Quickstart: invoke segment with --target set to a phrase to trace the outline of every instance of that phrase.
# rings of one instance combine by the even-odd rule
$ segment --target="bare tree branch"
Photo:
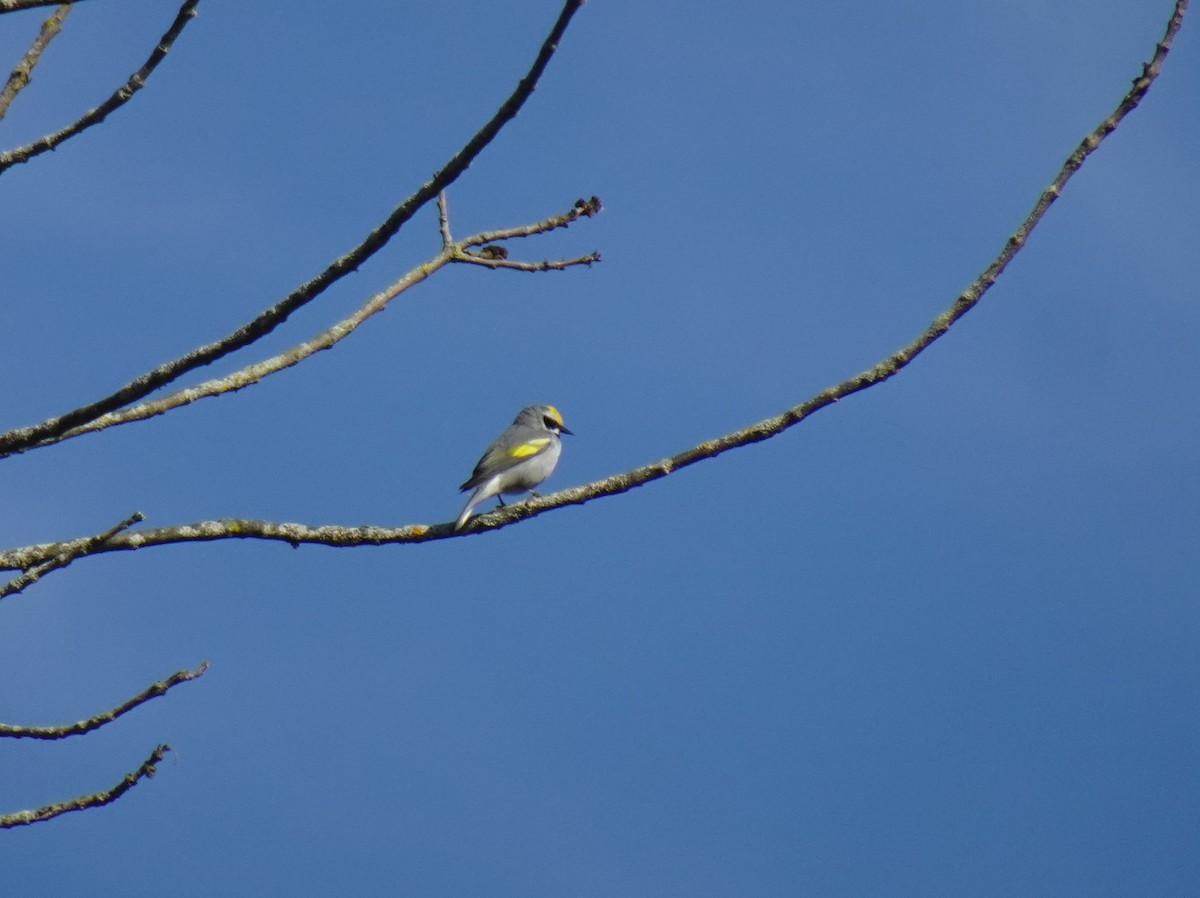
[[[14,12],[41,7],[59,4],[66,6],[73,5],[81,0],[0,0],[0,14]]]
[[[463,262],[528,271],[559,270],[578,265],[590,265],[600,260],[599,253],[593,253],[574,259],[547,261],[533,263],[501,262],[469,253],[468,248],[482,243],[527,236],[566,227],[580,218],[594,216],[601,208],[599,198],[593,197],[589,200],[577,200],[572,209],[567,212],[530,225],[478,234],[456,243],[443,244],[442,251],[368,299],[366,303],[348,317],[308,340],[285,351],[220,378],[210,380],[143,403],[108,414],[37,444],[46,445],[110,427],[150,418],[204,398],[236,392],[297,364],[317,352],[331,348],[402,293],[422,282],[450,262]],[[444,238],[450,228],[447,220],[438,223]],[[441,214],[445,214],[444,191],[439,206]]]
[[[152,684],[142,692],[119,705],[88,719],[62,726],[28,727],[0,723],[0,737],[54,740],[87,733],[112,722],[137,707],[153,699],[164,695],[172,688],[182,683],[197,679],[205,673],[210,665],[205,660],[194,671],[180,670],[163,680]]]
[[[32,44],[10,74],[8,81],[0,92],[0,120],[6,115],[8,109],[18,93],[30,82],[32,70],[37,64],[44,50],[60,31],[63,22],[72,7],[69,3],[61,3],[57,9],[45,20]]]
[[[532,272],[563,269],[581,265],[589,266],[602,260],[597,251],[573,259],[545,260],[538,262],[510,262],[507,248],[498,245],[501,241],[542,233],[561,227],[567,227],[581,216],[594,216],[601,211],[602,205],[599,197],[593,196],[588,200],[578,199],[571,213],[554,217],[522,227],[484,232],[456,243],[452,239],[449,221],[446,192],[442,191],[438,196],[439,227],[444,251],[449,257],[448,261],[479,265],[493,269],[502,268]],[[479,251],[471,251],[475,246],[482,247]]]
[[[170,28],[165,32],[145,63],[116,91],[106,100],[66,127],[23,146],[0,154],[0,174],[14,165],[26,162],[38,155],[57,148],[64,141],[101,122],[111,113],[125,104],[144,86],[146,81],[168,53],[176,39],[195,14],[195,8],[200,0],[184,0]]]
[[[23,573],[0,588],[0,599],[19,593],[49,573],[69,566],[76,558],[90,554],[96,547],[104,544],[118,533],[144,520],[144,515],[139,512],[135,513],[102,533],[73,541],[72,547],[47,557],[32,565],[23,569]]]
[[[133,380],[108,397],[32,426],[14,429],[0,435],[0,458],[43,444],[53,443],[53,438],[142,398],[192,370],[209,364],[262,338],[281,324],[295,311],[312,300],[338,280],[359,267],[390,240],[415,213],[458,178],[508,121],[513,119],[534,90],[574,15],[585,0],[566,0],[557,21],[544,41],[531,68],[490,120],[430,180],[400,205],[357,246],[330,264],[323,272],[229,335],[161,365]]]
[[[1153,55],[1115,110],[1082,140],[991,264],[916,339],[865,371],[827,389],[776,416],[690,448],[671,457],[594,482],[503,507],[472,519],[461,531],[449,524],[409,525],[398,528],[319,526],[251,520],[230,519],[120,533],[98,544],[93,538],[17,548],[0,553],[0,570],[27,569],[68,552],[72,557],[183,542],[250,538],[339,547],[399,543],[417,543],[497,529],[566,505],[582,504],[593,499],[619,494],[730,450],[772,438],[845,397],[878,384],[897,374],[980,301],[1018,252],[1079,167],[1138,104],[1158,76],[1188,5],[1188,0],[1177,0],[1165,33]],[[481,245],[499,236],[522,236],[512,231],[479,234],[456,245]],[[443,239],[450,233],[444,198],[440,210]]]
[[[71,800],[35,809],[0,815],[0,828],[12,828],[42,822],[69,812],[104,806],[114,801],[130,790],[143,778],[153,777],[156,772],[156,766],[171,749],[169,745],[159,744],[137,770],[126,774],[120,782],[110,789],[85,795]]]

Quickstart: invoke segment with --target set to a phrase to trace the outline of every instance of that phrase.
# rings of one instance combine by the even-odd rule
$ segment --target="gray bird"
[[[564,424],[561,413],[552,405],[534,405],[521,409],[512,424],[488,446],[469,479],[460,486],[461,491],[473,491],[455,523],[456,531],[464,526],[476,506],[490,497],[530,492],[550,475],[557,463],[561,450],[560,434],[573,434]]]

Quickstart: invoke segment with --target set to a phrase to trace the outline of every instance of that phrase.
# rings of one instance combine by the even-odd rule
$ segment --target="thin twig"
[[[197,679],[205,673],[210,665],[205,660],[194,671],[180,670],[163,680],[152,684],[139,694],[111,709],[88,719],[61,726],[27,727],[0,723],[0,737],[54,740],[87,733],[112,722],[137,707],[153,699],[164,695],[172,688],[182,683]]]
[[[14,12],[41,7],[59,4],[66,5],[73,5],[81,0],[0,0],[0,14]]]
[[[494,115],[434,177],[400,205],[356,247],[330,264],[323,272],[229,335],[161,365],[133,380],[109,396],[33,426],[18,428],[0,435],[0,459],[40,444],[54,442],[52,438],[139,400],[183,375],[257,341],[283,323],[292,313],[312,300],[338,280],[358,268],[393,237],[423,206],[458,178],[508,121],[514,118],[531,94],[553,55],[568,25],[585,0],[566,0],[562,10],[529,71]]]
[[[603,210],[603,205],[599,197],[593,196],[588,199],[577,199],[569,215],[554,216],[532,224],[518,227],[481,232],[458,242],[460,246],[466,248],[512,239],[521,238],[550,231],[559,228],[565,228],[582,217],[593,217]]]
[[[105,543],[118,533],[144,520],[144,516],[140,511],[135,513],[104,532],[75,541],[70,548],[38,562],[24,569],[23,573],[0,588],[0,599],[19,593],[52,571],[63,569],[80,557],[91,553],[94,548]]]
[[[521,262],[498,258],[468,254],[454,259],[458,262],[474,264],[494,269],[504,269],[534,272],[560,270],[581,265],[590,266],[601,261],[601,255],[597,252],[593,252],[586,255],[569,259],[557,260],[545,260],[537,262]]]
[[[439,223],[439,229],[442,241],[443,248],[449,247],[453,242],[452,236],[449,223],[449,217],[446,192],[444,189],[438,192],[437,200],[437,204]]]
[[[141,779],[152,777],[156,774],[156,766],[171,749],[169,745],[159,744],[137,770],[126,774],[120,782],[110,789],[85,795],[71,800],[46,806],[32,810],[22,811],[0,816],[0,828],[12,828],[42,822],[69,812],[104,806],[116,800],[136,785]]]
[[[913,341],[867,370],[836,385],[777,415],[710,441],[703,442],[666,459],[590,483],[502,507],[472,519],[461,531],[450,523],[428,525],[414,524],[397,528],[320,526],[252,520],[228,519],[118,534],[104,543],[89,547],[85,554],[131,550],[155,545],[246,538],[280,541],[295,546],[310,544],[338,547],[426,542],[497,529],[551,510],[625,492],[732,449],[770,439],[843,398],[887,380],[899,372],[977,304],[1020,249],[1074,173],[1129,112],[1138,105],[1157,76],[1181,24],[1189,0],[1176,0],[1174,13],[1152,57],[1113,113],[1080,143],[1013,235],[1007,240],[999,255],[954,302]],[[0,551],[0,570],[23,569],[60,553],[73,550],[79,540]]]
[[[125,104],[144,86],[146,81],[168,53],[178,36],[193,17],[199,0],[184,0],[171,26],[163,35],[143,66],[130,76],[126,82],[106,100],[66,127],[23,146],[0,154],[0,173],[17,164],[26,162],[43,153],[55,149],[66,140],[103,121],[111,113]]]
[[[4,117],[12,102],[20,91],[30,82],[32,70],[37,64],[44,50],[60,31],[63,22],[72,7],[70,3],[61,3],[57,9],[45,20],[33,42],[22,58],[13,69],[4,87],[0,91],[0,120]]]
[[[361,307],[346,318],[311,338],[272,357],[250,365],[228,375],[182,389],[168,395],[102,416],[86,424],[38,444],[45,445],[114,426],[147,419],[205,398],[232,393],[257,383],[266,377],[291,367],[317,352],[330,349],[402,293],[422,282],[450,262],[467,262],[494,267],[506,267],[527,271],[560,270],[578,265],[590,265],[601,260],[597,252],[575,259],[542,262],[493,264],[491,260],[467,252],[467,247],[481,245],[484,235],[474,235],[456,243],[445,245],[439,253],[368,299]],[[488,236],[501,235],[524,236],[568,226],[581,217],[594,215],[600,209],[599,200],[594,197],[589,201],[578,200],[571,210],[532,225],[500,231],[487,232]],[[443,235],[449,232],[448,221],[441,229]],[[444,199],[438,207],[445,211]]]

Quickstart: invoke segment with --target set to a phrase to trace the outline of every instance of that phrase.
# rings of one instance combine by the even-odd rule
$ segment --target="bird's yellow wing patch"
[[[507,454],[511,457],[518,458],[539,454],[550,442],[550,438],[536,438],[514,446],[507,450]]]

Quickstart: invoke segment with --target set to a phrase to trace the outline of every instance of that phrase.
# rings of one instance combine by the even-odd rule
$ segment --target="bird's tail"
[[[482,489],[476,488],[471,494],[466,504],[463,508],[455,522],[454,529],[459,531],[466,524],[475,506],[485,498],[481,495]]]

